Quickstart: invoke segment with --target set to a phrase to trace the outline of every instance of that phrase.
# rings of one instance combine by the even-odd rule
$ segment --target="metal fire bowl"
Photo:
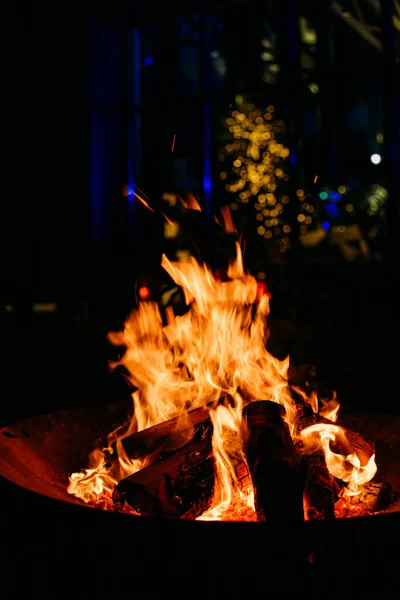
[[[268,591],[270,578],[281,570],[301,571],[301,579],[285,577],[285,590],[297,593],[304,584],[309,595],[311,582],[317,582],[317,576],[332,568],[334,573],[339,569],[371,569],[386,585],[397,571],[400,554],[400,504],[397,500],[387,512],[369,517],[302,523],[295,527],[274,527],[265,523],[245,523],[186,521],[135,516],[104,511],[86,506],[67,493],[68,475],[86,466],[89,453],[97,440],[124,422],[131,407],[129,402],[90,408],[77,408],[28,418],[0,429],[0,476],[1,540],[6,550],[6,566],[15,572],[15,586],[39,587],[43,596],[47,582],[50,593],[61,580],[85,593],[104,593],[108,584],[114,593],[132,591],[141,580],[155,594],[175,586],[201,586],[205,591],[220,589],[234,597],[251,592]],[[359,415],[348,415],[341,422],[375,441],[379,471],[390,480],[395,492],[400,492],[400,418],[389,415]],[[359,587],[364,584],[356,577]]]

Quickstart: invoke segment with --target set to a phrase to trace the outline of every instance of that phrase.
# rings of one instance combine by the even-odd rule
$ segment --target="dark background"
[[[255,218],[241,206],[233,213],[239,232],[245,233],[248,268],[258,276],[263,271],[273,296],[271,350],[282,355],[290,353],[295,363],[314,362],[322,382],[336,389],[342,403],[379,411],[397,411],[399,191],[399,33],[395,2],[311,2],[238,0],[229,2],[168,3],[62,3],[54,6],[16,2],[7,8],[3,23],[5,47],[3,54],[3,165],[1,215],[1,326],[3,398],[1,408],[1,424],[35,413],[115,399],[126,390],[118,378],[107,375],[107,360],[114,355],[106,340],[106,332],[119,326],[135,302],[135,281],[152,273],[157,280],[161,253],[167,246],[163,233],[164,193],[194,194],[201,206],[203,215],[172,213],[196,234],[195,242],[212,264],[223,262],[225,244],[213,219],[222,205],[237,201],[221,186],[219,156],[224,133],[221,125],[238,93],[263,108],[272,103],[287,126],[285,142],[289,148],[290,202],[286,217],[291,226],[289,249],[281,256],[271,241],[257,234]],[[323,227],[328,233],[322,244],[311,249],[303,246],[296,205],[298,188],[303,189],[316,211],[308,231]],[[335,241],[340,226],[357,225],[369,249],[365,256],[354,241],[355,258],[348,260]],[[155,214],[121,192],[126,184],[140,187],[150,199]],[[371,185],[385,189],[385,202],[375,212],[371,208]],[[55,303],[55,312],[34,312],[36,303]],[[352,192],[347,200],[336,200],[340,184]],[[329,211],[318,194],[326,190],[332,197]],[[175,240],[179,249],[190,247],[193,239]],[[369,157],[378,152],[382,163],[374,166]],[[354,207],[350,222],[346,202]],[[304,38],[304,22],[310,34]]]

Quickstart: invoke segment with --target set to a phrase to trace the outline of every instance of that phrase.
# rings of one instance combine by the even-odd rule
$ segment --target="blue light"
[[[211,149],[212,145],[210,121],[211,114],[210,109],[210,102],[204,102],[204,150],[203,173],[203,188],[205,203],[206,227],[209,231],[211,227],[212,203],[212,190],[211,167]]]
[[[341,200],[341,195],[338,191],[332,190],[329,194],[331,200],[335,202]]]
[[[330,215],[332,217],[338,217],[339,215],[339,213],[337,205],[333,203],[329,203],[325,205],[325,209],[329,216]]]
[[[145,56],[143,60],[143,66],[146,67],[153,65],[155,61],[155,58],[152,56]]]
[[[324,221],[321,226],[324,230],[329,230],[330,228],[330,223],[326,221]]]
[[[293,150],[290,151],[289,159],[289,163],[291,166],[295,166],[296,164],[296,152]]]
[[[212,190],[212,186],[211,177],[209,176],[205,176],[203,180],[203,189],[207,197],[211,192]],[[205,167],[205,171],[206,169],[206,159],[204,165]],[[207,163],[209,163],[209,159],[208,158]]]

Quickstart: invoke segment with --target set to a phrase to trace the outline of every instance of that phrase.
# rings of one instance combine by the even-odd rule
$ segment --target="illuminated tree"
[[[284,189],[289,178],[286,172],[286,160],[291,152],[278,138],[286,132],[284,121],[275,119],[274,108],[271,104],[263,111],[246,101],[240,95],[235,98],[236,106],[224,123],[229,132],[229,139],[219,157],[224,164],[224,170],[220,172],[220,178],[225,184],[225,189],[236,197],[230,204],[232,210],[238,210],[240,205],[254,205],[257,234],[267,239],[275,238],[279,243],[279,250],[284,253],[289,247],[290,226],[285,218],[285,206],[290,200]]]

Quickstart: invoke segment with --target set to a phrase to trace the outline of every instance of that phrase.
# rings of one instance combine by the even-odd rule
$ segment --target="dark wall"
[[[9,296],[21,295],[21,290],[40,296],[52,296],[54,290],[67,285],[82,270],[82,253],[89,230],[87,167],[88,158],[87,37],[87,16],[67,4],[48,6],[17,2],[7,9],[3,24],[7,49],[3,57],[3,94],[5,101],[3,145],[6,161],[3,174],[1,207],[2,217],[2,276],[5,280],[5,294]]]

